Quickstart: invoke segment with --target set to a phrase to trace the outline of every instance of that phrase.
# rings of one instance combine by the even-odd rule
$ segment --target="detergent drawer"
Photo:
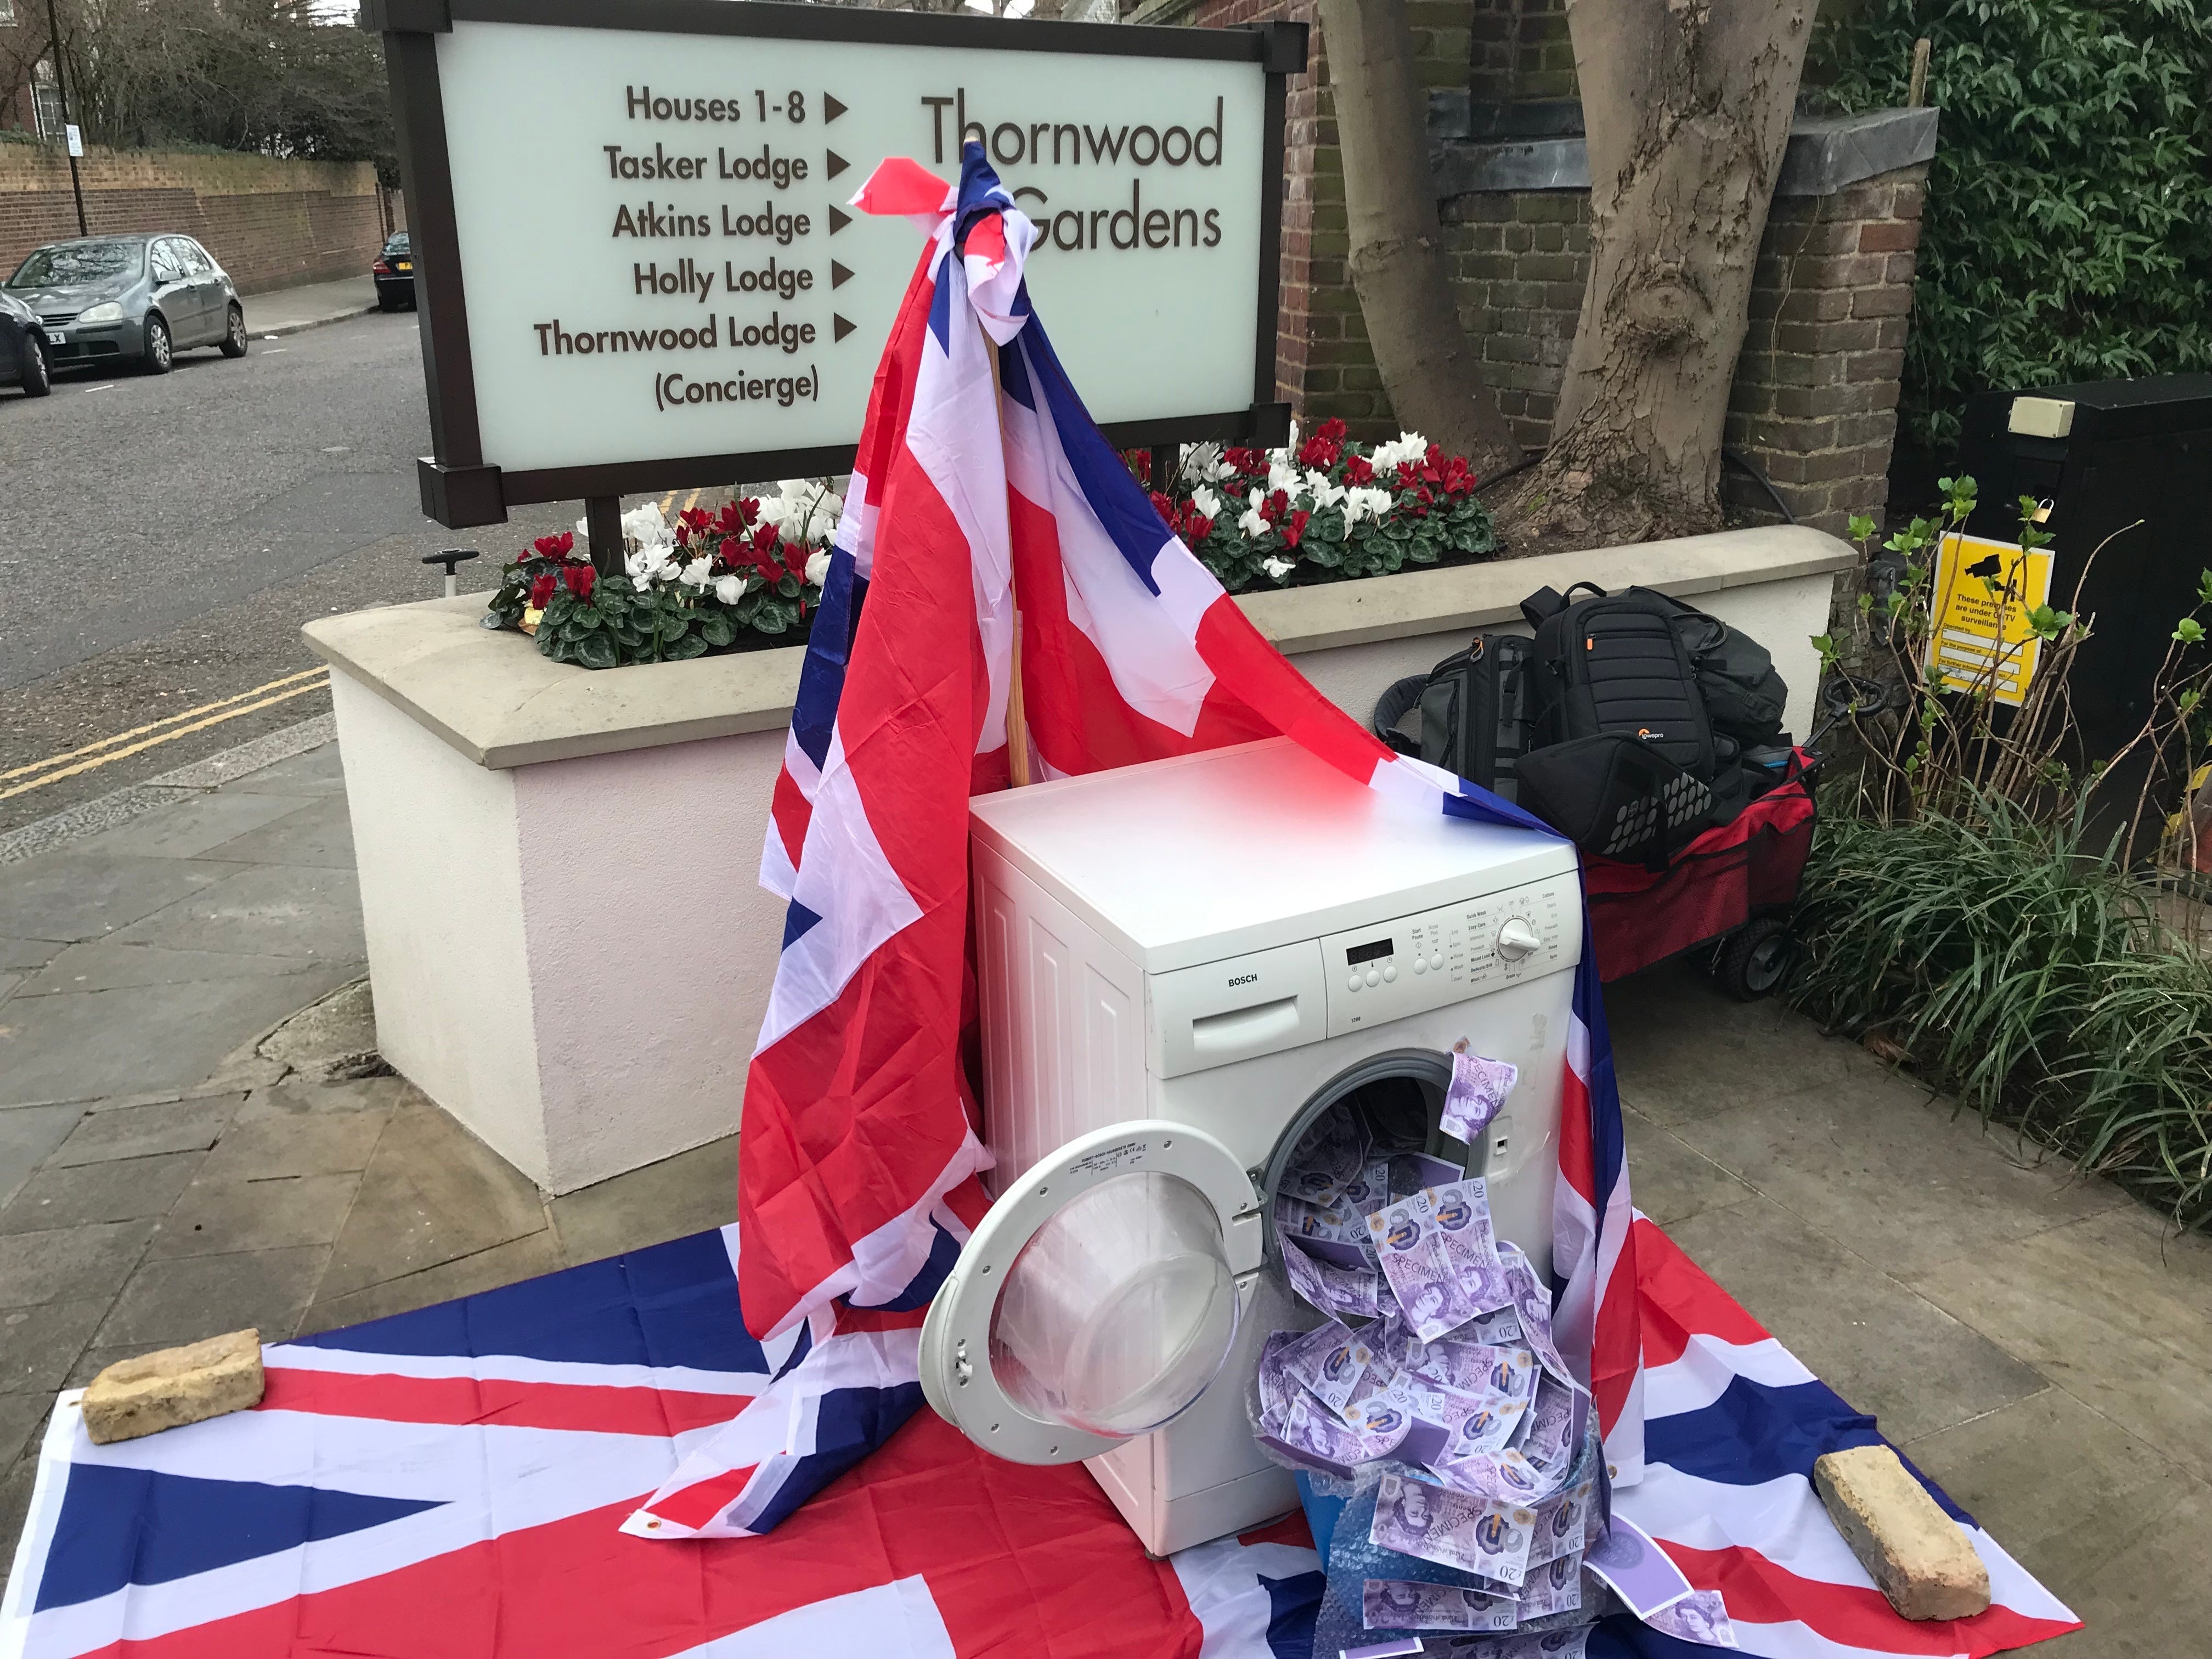
[[[1306,941],[1147,977],[1146,986],[1152,1069],[1162,1079],[1194,1073],[1321,1040],[1328,1032],[1322,946],[1317,939]]]

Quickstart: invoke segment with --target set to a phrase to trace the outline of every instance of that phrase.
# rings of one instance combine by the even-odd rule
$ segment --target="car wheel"
[[[46,356],[43,341],[35,334],[27,334],[23,341],[21,375],[21,386],[25,396],[33,398],[46,396],[52,390],[51,371]]]
[[[390,313],[398,309],[398,302],[394,295],[380,288],[377,294],[378,308],[380,312]]]
[[[166,322],[156,313],[149,313],[145,325],[145,341],[142,365],[144,373],[154,375],[167,374],[173,367],[173,348],[171,334]]]
[[[243,357],[248,351],[249,341],[241,306],[234,304],[229,307],[228,330],[219,347],[223,356],[234,359]]]

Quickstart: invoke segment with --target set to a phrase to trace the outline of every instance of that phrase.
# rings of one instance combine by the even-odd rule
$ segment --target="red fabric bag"
[[[1726,933],[1761,911],[1794,901],[1810,848],[1816,812],[1810,784],[1814,759],[1800,748],[1785,781],[1751,802],[1732,822],[1709,830],[1685,847],[1663,870],[1654,873],[1642,864],[1583,854],[1584,884],[1601,978],[1609,982]]]

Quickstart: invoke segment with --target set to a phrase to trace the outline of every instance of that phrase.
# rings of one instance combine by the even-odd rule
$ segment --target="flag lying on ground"
[[[854,200],[862,211],[910,216],[929,236],[882,359],[802,675],[763,855],[762,880],[788,902],[781,957],[744,1093],[739,1186],[745,1305],[756,1334],[780,1334],[822,1312],[924,1308],[984,1205],[976,1176],[987,1160],[959,1061],[966,974],[968,797],[1009,781],[1008,718],[1017,611],[1029,759],[1039,776],[1071,775],[1280,733],[1416,811],[1552,830],[1486,792],[1391,750],[1324,698],[1271,647],[1174,533],[1091,420],[1031,308],[1022,271],[1036,234],[972,143],[956,187],[904,160],[884,162]],[[1577,983],[1553,1261],[1565,1284],[1558,1330],[1590,1383],[1620,1480],[1632,1482],[1640,1462],[1632,1232],[1620,1117],[1593,956],[1586,948]],[[661,1537],[760,1532],[808,1476],[785,1465],[776,1502],[761,1503],[758,1424],[700,1452],[639,1514]],[[778,1391],[802,1399],[814,1385],[808,1361]]]
[[[1016,1466],[981,1453],[926,1411],[878,1454],[767,1538],[663,1547],[617,1527],[704,1434],[809,1357],[830,1350],[834,1368],[872,1372],[885,1352],[902,1353],[906,1387],[915,1387],[911,1342],[866,1354],[867,1332],[751,1340],[738,1314],[735,1229],[723,1229],[386,1320],[266,1348],[268,1392],[259,1408],[102,1448],[88,1439],[72,1394],[55,1411],[0,1618],[0,1653],[10,1659],[1307,1659],[1320,1571],[1302,1519],[1152,1562],[1084,1470]]]
[[[269,1391],[260,1408],[103,1448],[89,1443],[70,1395],[54,1413],[0,1618],[0,1655],[17,1659],[1309,1659],[1320,1568],[1302,1517],[1152,1562],[1084,1469],[1014,1465],[983,1454],[927,1411],[767,1537],[662,1547],[614,1525],[726,1413],[818,1351],[811,1326],[756,1344],[736,1317],[735,1230],[722,1229],[406,1315],[265,1349]],[[1701,1587],[1722,1591],[1744,1652],[1781,1659],[1984,1654],[2074,1628],[2072,1616],[1976,1528],[1996,1603],[1977,1620],[1918,1626],[1895,1617],[1825,1519],[1806,1480],[1814,1456],[1875,1434],[1655,1229],[1638,1220],[1651,1454],[1644,1484],[1616,1498]],[[1707,1652],[1616,1617],[1590,1641],[1593,1659],[1677,1659]]]
[[[1922,1483],[1966,1532],[1989,1571],[1993,1605],[1974,1619],[1916,1623],[1896,1615],[1830,1522],[1810,1480],[1814,1460],[1829,1451],[1881,1442],[1872,1419],[1853,1412],[1649,1221],[1635,1219],[1642,1308],[1646,1459],[1642,1482],[1614,1495],[1615,1508],[1658,1540],[1697,1589],[1720,1591],[1744,1652],[1781,1659],[1850,1659],[1873,1655],[1980,1656],[2039,1641],[2079,1627],[2075,1617],[1925,1476]],[[1646,1652],[1686,1656],[1705,1650],[1646,1632]]]

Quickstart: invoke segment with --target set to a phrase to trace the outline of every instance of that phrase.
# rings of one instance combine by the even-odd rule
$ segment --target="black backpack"
[[[1697,683],[1713,729],[1746,749],[1772,745],[1782,734],[1788,690],[1766,647],[1717,617],[1656,592],[1650,595],[1673,607],[1673,624],[1696,670]],[[1631,593],[1647,593],[1649,590],[1632,589]]]
[[[1590,583],[1577,583],[1564,596],[1547,586],[1523,601],[1522,610],[1535,631],[1527,681],[1533,716],[1533,745],[1541,747],[1601,736],[1636,738],[1699,783],[1711,784],[1720,761],[1694,665],[1674,625],[1675,602],[1644,590],[1631,589],[1615,597]],[[1571,596],[1587,586],[1594,596],[1577,600]]]
[[[1430,673],[1403,678],[1389,687],[1376,703],[1371,722],[1376,735],[1401,753],[1417,757],[1510,800],[1516,799],[1516,765],[1531,743],[1525,665],[1534,653],[1530,640],[1513,635],[1476,635],[1468,648],[1440,661]],[[1418,707],[1420,714],[1418,741],[1397,729],[1406,715]]]

